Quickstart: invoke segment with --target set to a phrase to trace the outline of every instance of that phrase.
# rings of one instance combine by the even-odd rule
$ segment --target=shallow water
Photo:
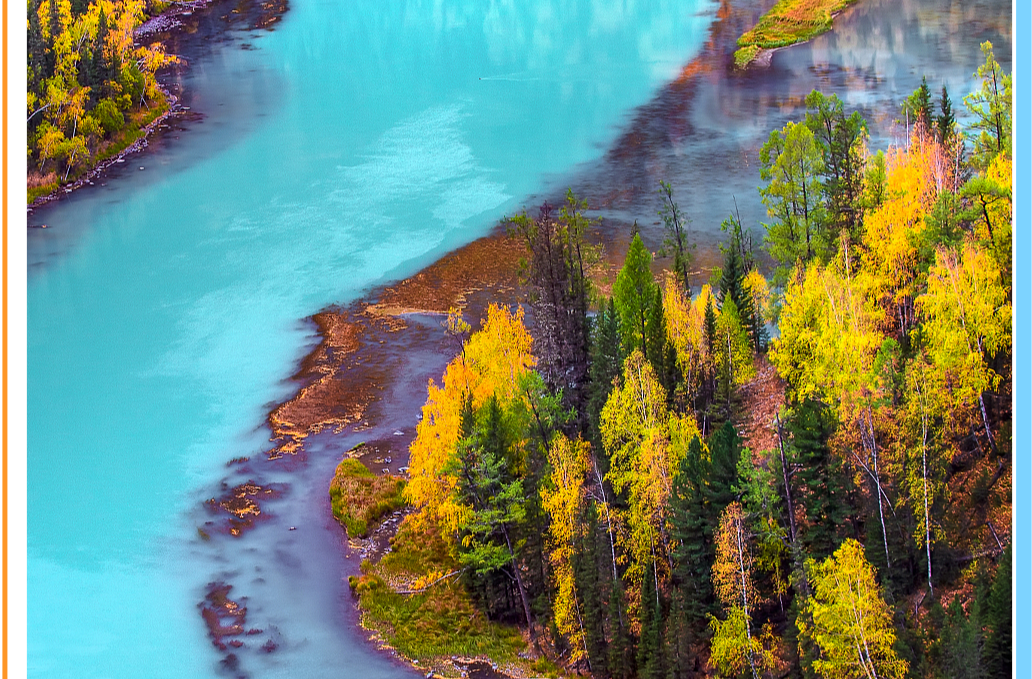
[[[654,240],[655,184],[668,178],[710,244],[733,194],[753,225],[761,219],[754,157],[770,129],[799,114],[799,98],[816,85],[831,89],[875,120],[875,145],[888,140],[894,104],[928,73],[934,91],[945,76],[957,107],[979,61],[977,42],[990,36],[1009,55],[1009,3],[865,0],[841,17],[836,32],[775,55],[770,72],[728,80],[718,71],[681,90],[669,85],[709,36],[715,2],[477,2],[457,8],[434,2],[341,2],[296,0],[275,31],[238,33],[237,40],[199,49],[182,83],[186,102],[205,116],[129,162],[108,183],[31,214],[28,251],[29,487],[29,665],[31,677],[194,677],[246,673],[256,676],[409,676],[413,673],[377,654],[355,631],[345,578],[356,566],[343,560],[343,535],[330,517],[326,487],[340,453],[363,438],[392,435],[393,422],[380,431],[320,437],[308,443],[307,462],[269,477],[289,486],[272,519],[239,539],[202,540],[196,529],[207,517],[201,503],[247,472],[227,470],[226,461],[268,449],[265,414],[295,388],[287,379],[314,339],[304,318],[331,303],[349,301],[378,283],[411,274],[444,252],[487,232],[498,217],[521,208],[529,196],[555,196],[569,182],[591,197],[618,195],[604,205],[610,221],[641,219]],[[272,654],[249,653],[237,670],[221,666],[197,611],[208,581],[233,580],[232,597],[246,597],[248,621],[279,645]],[[412,372],[440,372],[440,365],[412,365]],[[622,153],[630,136],[647,141]]]

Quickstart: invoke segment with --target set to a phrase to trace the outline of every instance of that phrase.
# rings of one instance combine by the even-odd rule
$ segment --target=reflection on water
[[[708,45],[676,81],[663,88],[649,104],[635,111],[602,163],[582,166],[574,183],[621,230],[637,219],[650,246],[660,243],[658,181],[672,182],[676,198],[692,219],[702,281],[708,277],[708,267],[718,264],[716,244],[722,236],[719,225],[735,208],[760,240],[766,215],[759,197],[759,151],[771,131],[805,115],[804,97],[813,89],[839,95],[848,110],[859,109],[869,122],[872,152],[901,139],[902,129],[894,124],[901,103],[926,77],[937,101],[941,84],[947,84],[959,122],[966,123],[962,97],[979,86],[973,75],[983,60],[979,46],[985,39],[993,42],[998,61],[1009,71],[1012,37],[1010,3],[1005,0],[949,1],[923,0],[862,0],[836,18],[834,30],[808,43],[775,52],[770,68],[724,78],[734,39],[752,23],[755,10],[725,2]]]

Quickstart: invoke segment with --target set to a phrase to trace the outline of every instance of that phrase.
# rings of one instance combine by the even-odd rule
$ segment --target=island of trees
[[[511,230],[527,247],[525,274],[535,320],[527,324],[522,307],[492,306],[475,332],[456,310],[446,324],[462,346],[439,381],[431,381],[411,454],[404,499],[412,506],[386,555],[352,580],[366,623],[404,656],[442,672],[435,657],[481,656],[528,672],[650,679],[691,677],[1002,678],[1011,674],[1011,423],[1012,293],[1011,84],[985,43],[980,89],[964,98],[971,124],[959,127],[945,86],[935,97],[926,82],[903,104],[904,141],[884,152],[868,152],[866,122],[834,96],[810,93],[804,118],[772,132],[761,153],[761,196],[768,215],[761,252],[735,213],[724,222],[723,266],[704,285],[693,282],[688,219],[662,184],[669,269],[660,273],[639,234],[634,236],[608,297],[598,291],[586,206],[570,194],[564,207],[514,217]],[[765,406],[770,410],[758,431],[744,425]]]

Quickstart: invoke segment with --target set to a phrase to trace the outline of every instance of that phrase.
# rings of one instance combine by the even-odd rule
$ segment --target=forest
[[[1011,676],[1012,85],[985,42],[977,90],[963,98],[966,126],[959,125],[946,86],[934,94],[927,81],[901,104],[899,144],[871,154],[867,122],[836,97],[811,92],[803,119],[772,131],[760,154],[760,196],[769,216],[757,240],[733,210],[724,223],[723,263],[703,285],[693,266],[690,220],[665,182],[659,187],[666,238],[655,257],[635,233],[615,280],[604,282],[585,204],[569,193],[565,205],[511,218],[509,233],[527,246],[522,276],[530,293],[529,309],[492,304],[477,330],[455,309],[446,323],[458,351],[439,381],[430,380],[402,497],[411,506],[387,554],[351,581],[368,625],[410,660],[462,653],[504,660],[535,656],[540,673],[581,673],[600,678],[771,677],[1007,677]]]
[[[157,70],[175,60],[160,44],[136,45],[133,33],[148,17],[160,13],[166,4],[161,0],[27,0],[27,124],[28,202],[75,178],[100,161],[113,156],[142,136],[141,129],[167,109],[167,98],[154,77]]]

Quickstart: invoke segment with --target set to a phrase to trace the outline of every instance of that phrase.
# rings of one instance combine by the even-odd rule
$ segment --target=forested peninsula
[[[155,73],[176,58],[166,54],[161,44],[141,45],[135,41],[135,32],[147,18],[160,14],[169,5],[161,0],[28,0],[28,77],[27,110],[28,144],[28,201],[49,193],[132,144],[144,134],[140,131],[168,109],[168,95],[157,84]]]
[[[27,17],[27,200],[30,205],[44,197],[54,197],[95,179],[107,166],[146,146],[148,136],[172,114],[181,113],[175,96],[159,83],[159,73],[184,61],[166,50],[177,32],[196,32],[202,20],[217,19],[216,30],[225,30],[241,23],[256,29],[269,29],[287,9],[286,0],[251,3],[244,0],[226,8],[224,15],[205,16],[218,8],[209,0],[28,0]]]
[[[333,509],[353,539],[396,525],[389,547],[365,560],[351,583],[365,624],[385,644],[429,674],[459,675],[480,662],[515,676],[580,674],[601,678],[764,677],[1009,677],[1011,672],[1012,85],[986,42],[977,75],[982,87],[963,98],[968,124],[958,125],[948,90],[933,93],[926,82],[901,104],[900,143],[872,154],[865,119],[834,96],[811,92],[803,118],[772,131],[760,154],[759,190],[769,218],[756,236],[728,205],[722,266],[708,275],[693,268],[690,219],[661,184],[666,239],[654,254],[635,232],[621,265],[609,267],[583,203],[570,192],[564,204],[509,219],[507,245],[522,252],[521,283],[528,307],[501,298],[475,319],[456,305],[443,323],[455,353],[440,380],[431,380],[404,477],[377,475],[348,454],[330,487]],[[385,306],[378,317],[405,313]]]

